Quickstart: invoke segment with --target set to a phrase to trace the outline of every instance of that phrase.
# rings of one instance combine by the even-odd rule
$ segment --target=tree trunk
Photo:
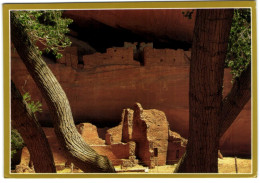
[[[11,38],[13,43],[31,76],[40,90],[48,106],[53,119],[53,123],[55,132],[60,145],[64,148],[65,156],[78,167],[85,172],[115,172],[114,168],[108,158],[100,155],[88,145],[85,142],[81,136],[78,132],[75,126],[72,114],[68,100],[65,93],[61,87],[59,83],[47,65],[38,53],[38,51],[33,43],[29,40],[28,34],[23,26],[18,20],[14,12],[11,12]]]
[[[223,105],[221,115],[221,122],[220,137],[222,137],[226,131],[231,125],[243,108],[250,99],[251,97],[251,63],[250,63],[247,68],[243,71],[239,78],[236,79],[231,90],[227,96],[225,97],[223,101]]]
[[[30,153],[30,157],[33,162],[34,166],[35,172],[40,173],[56,173],[56,170],[53,157],[50,146],[44,133],[42,129],[35,116],[28,107],[26,103],[20,93],[16,88],[13,82],[11,84],[11,111],[12,125],[21,135]]]
[[[218,150],[220,117],[222,106],[222,97],[224,69],[224,65],[229,35],[233,14],[233,10],[225,9],[204,9],[200,10],[197,10],[197,14],[194,31],[190,70],[189,113],[189,138],[185,154],[177,167],[175,172],[196,173],[218,173]]]

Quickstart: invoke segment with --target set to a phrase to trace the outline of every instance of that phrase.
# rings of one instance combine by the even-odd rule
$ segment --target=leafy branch
[[[64,35],[70,31],[68,27],[73,21],[67,18],[62,18],[62,11],[54,10],[46,10],[44,11],[17,11],[16,13],[17,17],[21,23],[25,26],[27,31],[30,38],[35,44],[39,43],[43,46],[46,53],[52,53],[58,59],[62,57],[61,51],[66,47],[71,45],[71,41]],[[39,53],[42,54],[42,50],[39,50]]]
[[[31,101],[31,96],[27,91],[23,96],[23,100],[26,101],[26,102],[32,113],[41,112],[42,112],[42,103],[41,105],[40,101],[34,102],[35,101]]]
[[[231,73],[233,74],[233,78],[238,78],[241,74],[247,67],[251,61],[251,14],[250,9],[235,9],[230,34],[228,47],[227,51],[226,62],[226,66],[230,68],[231,68]]]

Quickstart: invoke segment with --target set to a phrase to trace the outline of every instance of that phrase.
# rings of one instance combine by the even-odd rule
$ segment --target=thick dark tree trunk
[[[30,153],[30,157],[34,165],[35,173],[56,173],[56,170],[52,153],[47,139],[42,129],[35,116],[28,107],[26,103],[20,93],[16,88],[13,82],[11,84],[11,111],[12,125],[21,135]]]
[[[115,172],[114,168],[108,158],[100,155],[88,145],[85,142],[81,136],[78,132],[75,126],[72,114],[70,107],[69,102],[65,93],[61,87],[59,83],[53,74],[39,54],[34,44],[30,40],[27,33],[21,23],[16,18],[15,12],[11,12],[11,37],[12,41],[16,48],[18,53],[23,61],[28,71],[34,80],[36,84],[40,90],[48,106],[53,119],[53,122],[56,135],[59,142],[64,149],[66,157],[84,172]]]
[[[197,10],[197,14],[194,33],[190,69],[190,80],[189,103],[189,140],[187,145],[186,152],[182,159],[178,165],[175,172],[194,173],[214,173],[218,172],[218,150],[220,117],[222,109],[222,91],[224,71],[224,64],[232,18],[233,14],[233,10],[225,9],[204,9],[200,10]]]

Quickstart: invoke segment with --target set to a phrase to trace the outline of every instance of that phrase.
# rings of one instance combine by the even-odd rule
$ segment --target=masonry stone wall
[[[124,109],[122,115],[123,124],[122,125],[122,142],[128,142],[132,140],[133,126],[133,115],[134,111],[130,109]]]
[[[123,167],[135,166],[139,162],[144,165],[153,168],[156,166],[165,165],[167,161],[172,162],[172,159],[168,160],[174,156],[176,161],[179,159],[184,151],[186,144],[183,144],[186,140],[175,132],[169,131],[168,122],[164,113],[155,109],[143,110],[142,106],[138,103],[135,103],[134,110],[128,109],[124,109],[122,115],[122,122],[117,126],[107,130],[106,137],[109,134],[110,139],[109,144],[99,137],[97,127],[89,123],[82,123],[76,126],[78,131],[88,145],[95,150],[98,154],[106,156],[109,158],[113,165],[120,165]],[[55,164],[57,168],[65,167],[71,163],[63,156],[64,152],[58,142],[53,128],[44,128],[44,131],[49,142],[54,158]],[[28,166],[30,161],[30,156],[26,146],[22,151],[20,166]],[[127,134],[129,135],[127,139],[125,138],[126,143],[122,142],[123,130],[122,125],[128,128]],[[184,150],[179,153],[179,157],[176,157],[176,151],[180,150]],[[126,124],[131,124],[128,126],[124,125]],[[167,146],[169,141],[169,147]]]
[[[100,138],[99,137],[97,130],[97,127],[96,126],[91,124],[92,123],[82,123],[76,126],[79,132],[87,144],[94,145],[105,145],[105,140],[104,140]]]
[[[114,166],[115,165],[121,165],[123,160],[124,159],[128,159],[130,155],[130,151],[129,144],[127,143],[122,143],[118,144],[107,145],[99,146],[94,145],[90,146],[99,154],[102,155],[107,156]]]
[[[110,145],[113,144],[117,144],[122,142],[122,121],[119,125],[108,130],[107,131],[106,135],[105,136],[106,144]]]
[[[150,47],[145,47],[144,50],[144,65],[147,66],[154,66],[158,65],[163,66],[189,66],[190,62],[191,52],[189,51],[185,51],[181,49],[176,50],[172,49],[154,49]]]
[[[89,123],[83,123],[78,125],[77,124],[77,128],[88,145],[101,155],[107,156],[111,161],[113,165],[121,165],[124,158],[125,159],[129,159],[129,157],[134,156],[133,151],[133,146],[132,142],[125,143],[121,143],[109,145],[105,145],[104,140],[100,139],[97,132],[97,128],[93,125]],[[66,165],[71,163],[72,162],[68,161],[64,155],[64,152],[57,140],[55,133],[53,128],[43,128],[45,134],[47,138],[51,148],[53,154],[54,160],[56,167],[65,167]],[[20,165],[27,166],[29,165],[30,159],[30,154],[27,148],[25,146],[22,151]]]
[[[91,69],[99,67],[103,67],[117,65],[126,66],[130,65],[135,66],[140,66],[140,64],[138,61],[134,61],[133,50],[133,48],[131,47],[127,48],[121,47],[123,48],[108,48],[106,53],[96,53],[89,55],[87,55],[83,56],[84,68],[85,69]]]
[[[173,164],[177,163],[182,156],[185,152],[186,147],[187,143],[187,140],[180,136],[181,135],[177,133],[170,130],[169,131],[168,143],[167,156],[167,164]]]
[[[137,146],[137,155],[144,164],[152,168],[156,165],[165,165],[166,161],[168,145],[168,131],[169,129],[168,122],[164,113],[161,111],[153,109],[148,110],[144,110],[140,104],[136,103],[134,107],[133,128],[132,140],[136,142]]]

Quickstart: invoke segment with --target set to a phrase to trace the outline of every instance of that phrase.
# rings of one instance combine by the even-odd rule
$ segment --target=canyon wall
[[[80,122],[89,121],[99,127],[104,126],[112,127],[119,124],[122,110],[132,105],[136,102],[140,102],[144,108],[162,110],[165,114],[171,130],[176,131],[182,136],[187,138],[188,134],[189,106],[189,100],[188,96],[189,88],[189,62],[190,52],[181,50],[157,49],[146,47],[143,54],[144,65],[134,59],[133,52],[130,48],[109,48],[106,53],[96,53],[92,55],[83,56],[84,64],[75,61],[76,51],[66,52],[65,57],[58,64],[46,59],[46,61],[66,93],[70,103],[75,122]],[[251,151],[251,101],[249,101],[231,127],[221,139],[221,149],[223,154],[238,155],[250,155]],[[42,125],[46,126],[51,125],[51,117],[45,102],[22,62],[14,49],[12,47],[11,68],[11,78],[22,93],[29,92],[32,96],[32,100],[38,100],[43,103],[43,112],[37,115]],[[232,76],[226,68],[225,72],[224,89],[224,96],[228,93],[232,85],[231,82]],[[99,65],[94,61],[100,60]],[[123,51],[127,55],[121,54]]]
[[[192,14],[192,18],[184,17],[183,12],[192,11],[189,9],[145,9],[135,10],[125,9],[123,10],[94,10],[90,11],[84,10],[68,10],[63,13],[63,16],[73,19],[74,23],[81,29],[88,31],[87,29],[98,29],[98,25],[92,23],[95,21],[116,29],[127,30],[130,32],[141,35],[147,39],[158,39],[166,41],[173,40],[178,40],[188,42],[192,42],[193,30],[195,22],[196,11]],[[105,34],[109,35],[109,30]],[[96,33],[101,31],[103,30],[97,30]]]

